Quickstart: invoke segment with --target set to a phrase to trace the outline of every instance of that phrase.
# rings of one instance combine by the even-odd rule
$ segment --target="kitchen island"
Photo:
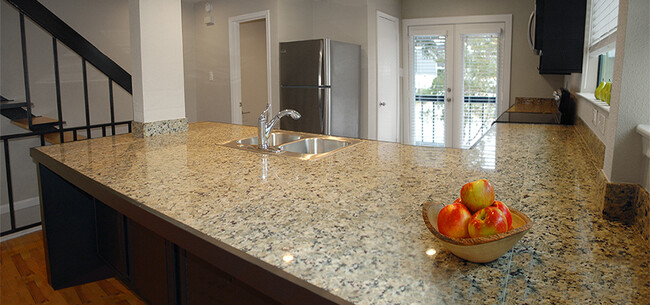
[[[231,295],[246,303],[337,303],[382,304],[509,303],[645,303],[650,297],[650,253],[638,232],[624,225],[602,219],[601,213],[605,180],[572,126],[512,124],[495,124],[472,150],[419,147],[366,140],[318,160],[300,160],[224,147],[219,144],[257,134],[253,127],[204,122],[191,124],[188,132],[141,139],[124,135],[36,148],[30,152],[39,165],[48,269],[53,287],[58,288],[115,275],[152,303],[198,303],[202,296]],[[525,213],[534,221],[533,227],[516,246],[496,261],[486,264],[467,263],[445,250],[425,226],[420,213],[423,201],[450,203],[457,198],[463,183],[485,177],[494,183],[497,199]],[[99,257],[87,266],[72,263],[94,255]],[[80,271],[75,277],[63,271],[61,265]]]

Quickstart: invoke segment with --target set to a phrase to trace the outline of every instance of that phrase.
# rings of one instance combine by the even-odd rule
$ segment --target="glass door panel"
[[[413,90],[414,94],[412,104],[412,133],[415,145],[438,146],[446,146],[446,121],[447,111],[445,103],[446,97],[447,55],[446,57],[447,39],[446,35],[424,35],[422,36],[413,36],[413,51],[412,55],[413,61]]]
[[[463,103],[461,140],[460,147],[469,148],[485,134],[497,117],[497,100],[499,84],[499,65],[500,33],[492,33],[484,34],[461,34],[463,67],[462,71]]]

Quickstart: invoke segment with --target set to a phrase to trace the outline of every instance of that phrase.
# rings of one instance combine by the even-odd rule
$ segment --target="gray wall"
[[[650,124],[650,103],[647,99],[650,95],[650,47],[650,3],[646,0],[621,0],[619,5],[619,22],[617,31],[616,50],[612,98],[605,143],[606,147],[604,167],[604,172],[612,182],[624,182],[642,184],[647,190],[650,185],[650,166],[647,159],[642,155],[642,138],[635,130],[637,124]]]
[[[186,2],[182,2],[182,16],[183,38],[184,75],[185,87],[185,111],[188,122],[196,122],[197,120],[197,75],[197,68],[195,26],[195,18],[194,3]]]
[[[128,72],[131,68],[128,4],[128,0],[101,0],[89,1],[67,0],[41,0],[39,1],[121,66]],[[26,17],[25,23],[30,82],[30,91],[34,114],[57,118],[54,77],[54,62],[51,36]],[[1,25],[1,45],[0,84],[1,94],[7,98],[20,101],[25,99],[19,25],[19,13],[13,6],[3,1],[0,3]],[[29,156],[29,148],[40,145],[38,138],[11,140],[10,151],[14,200],[20,207],[27,207],[28,212],[24,210],[17,211],[19,225],[27,224],[38,218],[38,208],[32,205],[38,204],[38,194],[35,165]],[[80,57],[63,45],[57,43],[60,77],[63,117],[66,122],[65,127],[81,126],[85,124],[81,61]],[[110,122],[108,84],[108,78],[88,64],[88,82],[91,124]],[[132,120],[131,96],[114,83],[114,97],[116,121]],[[14,125],[5,117],[0,118],[0,128],[3,135],[28,132]],[[8,201],[5,177],[6,173],[3,148],[2,157],[1,187],[0,201],[4,211]],[[4,229],[8,223],[4,214],[1,221]],[[117,132],[125,132],[127,128],[120,128]],[[100,135],[102,131],[98,130],[93,135]]]
[[[552,97],[552,92],[563,85],[564,79],[563,75],[540,75],[537,70],[539,59],[529,48],[527,40],[528,18],[534,6],[534,0],[502,0],[498,1],[474,0],[439,0],[435,1],[425,0],[402,0],[402,19],[418,18],[464,16],[479,15],[512,14],[513,18],[512,32],[512,51],[510,97],[510,105],[514,104],[515,97],[541,97],[548,98]]]
[[[375,70],[376,60],[373,48],[376,34],[375,15],[376,9],[400,17],[399,0],[353,0],[345,1],[327,0],[321,1],[303,0],[247,1],[211,0],[214,10],[210,13],[205,13],[203,1],[194,5],[196,52],[197,65],[196,74],[197,91],[196,95],[198,120],[230,122],[230,79],[228,33],[228,18],[244,14],[266,10],[270,10],[271,26],[271,55],[272,59],[271,74],[272,91],[270,92],[274,111],[278,111],[279,103],[279,85],[278,50],[279,42],[321,38],[325,38],[357,44],[361,46],[361,128],[361,137],[368,137],[368,101],[375,98],[368,92],[374,90],[376,79]],[[206,26],[203,22],[203,17],[212,15],[215,19],[215,26]],[[208,75],[211,70],[215,76],[214,81],[208,81]]]

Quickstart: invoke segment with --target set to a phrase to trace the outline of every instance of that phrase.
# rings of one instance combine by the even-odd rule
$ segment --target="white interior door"
[[[382,141],[399,142],[399,36],[399,22],[397,18],[388,15],[381,12],[377,12],[377,118],[377,139]]]
[[[502,49],[503,23],[490,23],[486,24],[457,24],[434,26],[413,26],[408,28],[409,42],[409,95],[410,125],[409,143],[417,145],[469,148],[486,132],[496,118],[498,102],[502,91],[503,54]]]

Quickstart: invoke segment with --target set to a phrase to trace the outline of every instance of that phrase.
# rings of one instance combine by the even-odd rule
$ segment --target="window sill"
[[[609,114],[610,109],[610,105],[602,101],[596,99],[593,93],[581,92],[576,93],[576,96],[577,95],[584,99],[588,101],[596,107],[600,109],[600,110]]]

